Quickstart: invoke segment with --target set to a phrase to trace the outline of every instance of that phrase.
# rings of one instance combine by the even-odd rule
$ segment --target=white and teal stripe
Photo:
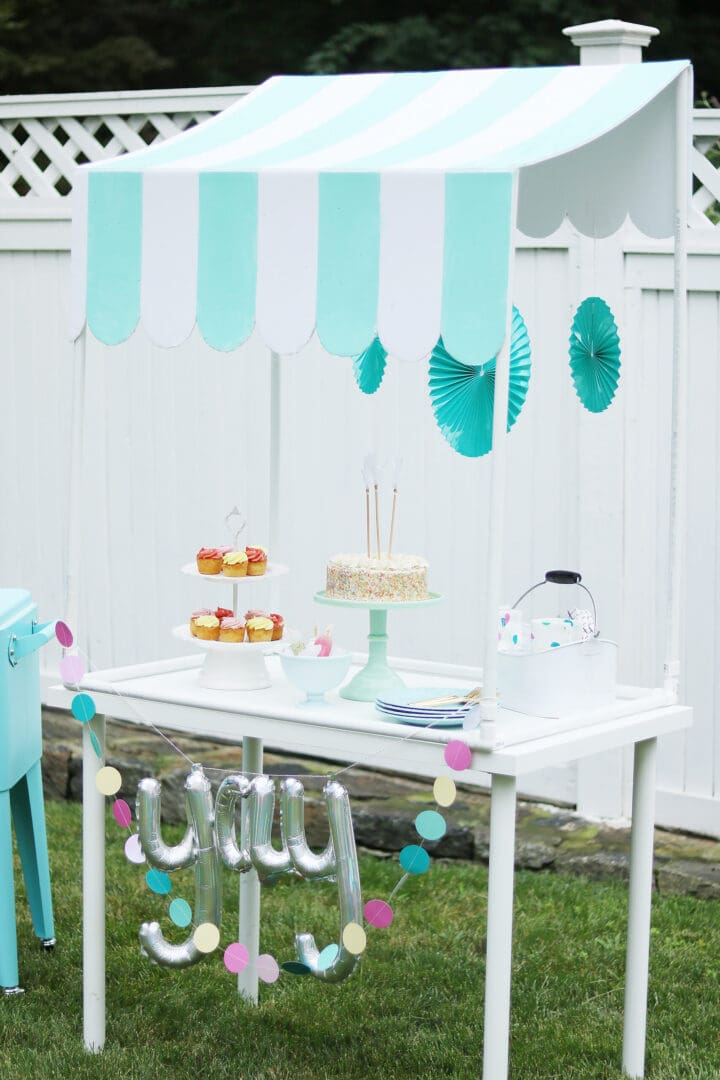
[[[512,232],[513,182],[519,182],[519,227],[527,216],[527,231],[553,230],[565,214],[601,234],[607,223],[638,215],[656,236],[671,233],[673,211],[672,152],[658,171],[658,151],[675,121],[668,88],[688,65],[682,61],[658,64],[273,78],[226,112],[159,146],[81,168],[74,187],[74,334],[86,324],[99,340],[115,344],[128,338],[140,320],[151,339],[164,347],[181,343],[197,325],[204,339],[216,349],[236,349],[256,330],[275,352],[296,353],[316,331],[327,352],[346,356],[359,354],[377,335],[390,354],[408,360],[428,356],[441,335],[449,353],[468,364],[489,360],[500,348],[506,323],[508,265]],[[623,140],[646,120],[648,140],[633,139],[630,154]],[[652,215],[648,215],[647,175],[653,175]],[[608,202],[609,191],[614,205],[602,214],[594,209]],[[596,168],[599,153],[607,163],[606,170]]]

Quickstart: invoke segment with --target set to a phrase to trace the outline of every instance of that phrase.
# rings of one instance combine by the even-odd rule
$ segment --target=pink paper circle
[[[390,926],[393,920],[394,915],[393,910],[387,902],[379,899],[375,899],[367,902],[364,908],[364,914],[365,918],[369,924],[377,928],[385,928]]]
[[[114,803],[112,812],[115,819],[120,826],[125,828],[130,826],[132,819],[132,815],[131,808],[125,800],[121,799],[117,799]]]
[[[262,954],[257,958],[256,969],[258,978],[264,982],[270,984],[276,982],[279,976],[279,967],[274,957],[269,954]]]
[[[226,969],[231,973],[236,974],[242,971],[247,965],[249,957],[248,951],[245,945],[238,941],[232,943],[225,948],[223,958]]]
[[[141,847],[138,834],[134,833],[126,841],[124,847],[125,855],[129,862],[139,865],[145,862],[146,859]]]
[[[86,671],[86,668],[82,658],[76,655],[64,657],[60,662],[59,669],[64,685],[78,685]]]
[[[462,771],[468,769],[471,763],[472,754],[468,745],[460,740],[451,740],[446,746],[444,753],[444,758],[447,764],[455,771]]]
[[[61,646],[68,648],[72,646],[74,638],[71,629],[62,621],[57,621],[55,625],[55,634],[58,641]]]

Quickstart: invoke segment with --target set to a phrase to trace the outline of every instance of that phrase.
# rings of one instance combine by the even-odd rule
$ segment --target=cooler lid
[[[12,625],[20,615],[24,613],[33,602],[30,592],[24,589],[0,588],[0,628],[7,625]]]

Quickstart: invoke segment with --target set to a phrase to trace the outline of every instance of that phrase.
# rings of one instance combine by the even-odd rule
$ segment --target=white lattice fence
[[[693,226],[710,227],[720,230],[720,109],[698,109],[694,111],[693,126],[693,149],[691,161],[694,176],[699,186],[693,195]]]
[[[37,200],[55,200],[67,196],[72,189],[71,176],[76,165],[113,157],[161,142],[196,125],[221,110],[248,91],[244,86],[212,90],[189,90],[99,95],[67,95],[60,97],[7,97],[0,100],[0,204],[27,198],[30,206]]]

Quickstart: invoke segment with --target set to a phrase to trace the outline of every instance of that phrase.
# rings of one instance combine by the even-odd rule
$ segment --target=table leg
[[[257,958],[259,953],[260,886],[256,870],[252,869],[240,875],[239,896],[239,941],[245,945],[248,951],[248,965],[238,974],[238,993],[254,1004],[258,1002]],[[262,773],[263,767],[263,746],[261,738],[244,737],[242,765],[245,774]],[[246,847],[248,843],[249,819],[247,800],[243,800],[243,806],[241,816],[241,846]]]
[[[507,1080],[508,1073],[514,876],[514,856],[516,797],[516,782],[514,777],[493,774],[491,793],[490,844],[489,863],[487,933],[484,1021],[483,1080]]]
[[[628,1077],[643,1078],[644,1072],[648,980],[654,833],[656,738],[636,743],[634,753],[629,898],[623,1045],[623,1069]]]
[[[85,1049],[96,1054],[102,1050],[105,1042],[105,933],[105,820],[106,800],[96,787],[96,776],[102,764],[93,747],[90,738],[90,725],[85,723],[82,732],[83,756],[83,958],[83,1036]],[[105,717],[96,716],[91,724],[104,753],[105,741]]]

